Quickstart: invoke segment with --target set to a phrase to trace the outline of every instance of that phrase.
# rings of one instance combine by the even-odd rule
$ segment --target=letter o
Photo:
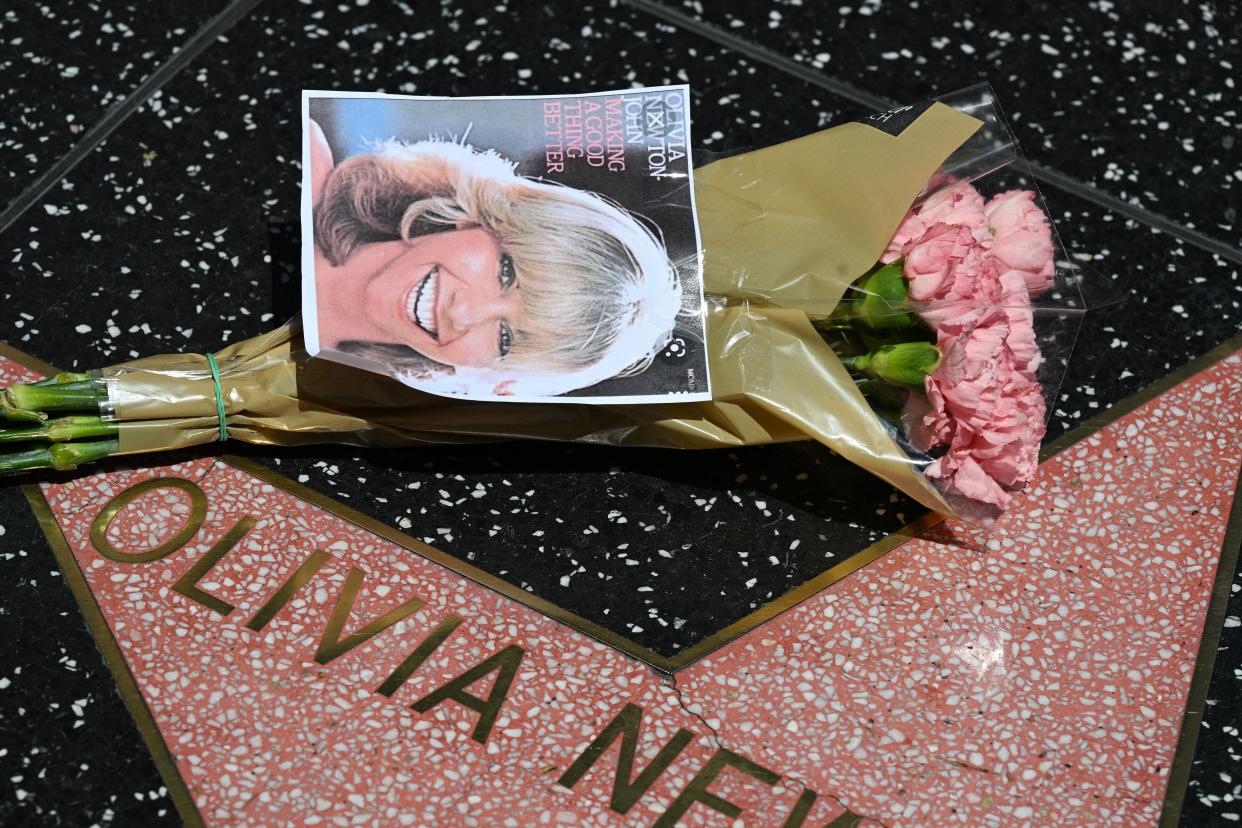
[[[96,550],[105,557],[116,562],[131,564],[148,562],[160,559],[182,547],[198,532],[205,520],[207,509],[207,500],[203,491],[191,481],[181,478],[160,478],[141,482],[125,490],[112,499],[97,516],[92,524],[89,537]],[[106,533],[117,514],[134,500],[147,492],[165,488],[174,489],[184,492],[191,500],[191,512],[185,526],[169,540],[145,552],[129,553],[116,548],[106,537]]]

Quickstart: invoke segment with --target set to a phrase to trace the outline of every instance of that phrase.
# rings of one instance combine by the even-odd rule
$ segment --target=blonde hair
[[[550,395],[586,387],[608,378],[633,375],[645,370],[670,340],[682,306],[682,293],[675,268],[655,233],[622,207],[596,194],[516,175],[513,164],[496,153],[440,140],[408,144],[392,141],[380,145],[375,153],[346,159],[330,176],[315,216],[315,239],[330,262],[340,265],[362,244],[391,238],[411,239],[424,233],[475,225],[490,232],[513,261],[526,325],[515,333],[512,348],[498,369],[414,370],[424,386],[442,378],[449,386],[470,382],[509,381],[512,393]]]

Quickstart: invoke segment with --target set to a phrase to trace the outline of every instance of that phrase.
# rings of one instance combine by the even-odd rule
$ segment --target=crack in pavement
[[[722,749],[724,746],[717,728],[713,727],[701,714],[691,710],[686,702],[681,689],[677,682],[675,674],[656,673],[664,685],[671,688],[681,709],[701,723],[710,733],[716,749]]]
[[[715,749],[726,749],[718,728],[714,727],[700,714],[691,709],[687,703],[682,689],[677,682],[676,675],[665,673],[652,669],[653,674],[659,678],[664,686],[671,688],[680,708],[703,725],[711,734]],[[830,800],[842,809],[843,814],[854,814],[858,819],[855,825],[867,823],[884,828],[888,828],[887,824],[874,817],[853,812],[839,797],[831,794],[823,794],[813,789],[801,779],[781,773],[781,781],[795,785],[803,791],[811,791],[816,797]],[[835,823],[835,819],[824,827],[827,828]]]

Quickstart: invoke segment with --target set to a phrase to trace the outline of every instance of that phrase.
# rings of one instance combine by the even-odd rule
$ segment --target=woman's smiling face
[[[494,367],[503,361],[524,321],[518,279],[511,260],[491,233],[479,227],[421,235],[406,242],[380,243],[385,253],[372,262],[365,247],[354,254],[365,269],[362,309],[371,327],[385,335],[388,341],[407,345],[436,362],[459,367]]]

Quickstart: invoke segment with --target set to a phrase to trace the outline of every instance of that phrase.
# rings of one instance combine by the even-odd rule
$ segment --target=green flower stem
[[[84,441],[77,443],[57,443],[47,447],[41,447],[24,451],[0,455],[0,474],[6,474],[48,468],[60,471],[72,470],[81,464],[91,462],[111,456],[119,451],[119,441],[114,439]]]
[[[8,401],[7,396],[3,391],[0,391],[0,420],[4,420],[14,422],[41,422],[47,419],[47,415],[38,411],[29,411],[12,406]]]
[[[917,390],[924,388],[924,378],[939,365],[941,354],[935,346],[926,342],[909,342],[883,346],[869,353],[858,356],[841,358],[844,365],[851,370],[892,385]]]
[[[44,385],[24,384],[14,384],[5,389],[4,394],[8,404],[13,408],[31,412],[68,411],[97,412],[103,391],[93,379]]]
[[[34,426],[11,428],[0,428],[0,443],[22,442],[29,441],[64,442],[83,438],[116,436],[119,427],[113,422],[105,422],[96,416],[76,415],[46,421]]]
[[[899,262],[883,266],[859,280],[827,319],[819,320],[813,324],[822,331],[864,328],[875,330],[890,330],[910,328],[920,325],[918,318],[909,311],[908,287]]]
[[[91,379],[93,375],[88,373],[79,373],[61,372],[52,377],[46,378],[29,384],[35,386],[44,386],[85,381]]]

